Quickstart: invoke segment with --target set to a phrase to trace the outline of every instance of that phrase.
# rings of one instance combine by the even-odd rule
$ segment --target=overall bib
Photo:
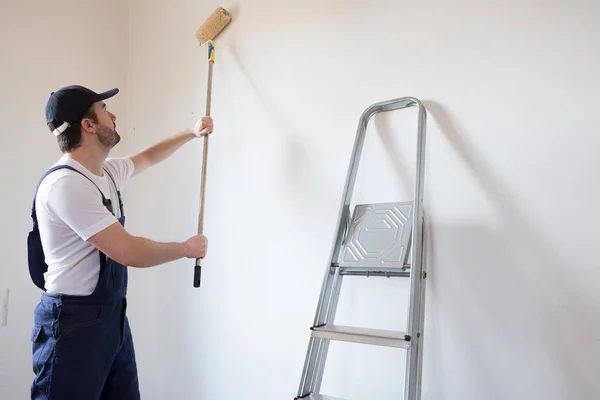
[[[136,363],[132,337],[126,314],[127,303],[126,299],[128,278],[127,267],[99,252],[100,273],[94,292],[88,296],[77,296],[43,293],[40,302],[35,308],[33,329],[31,334],[34,378],[31,388],[31,399],[40,400],[136,400],[140,398]],[[38,229],[34,198],[32,212],[33,228],[28,237],[29,270],[33,282],[44,291],[44,274],[47,270]],[[38,186],[47,175],[59,169],[68,168],[79,173],[88,179],[84,174],[67,165],[59,165],[48,170],[40,180]],[[124,225],[125,220],[120,193],[117,189],[120,212],[119,222]],[[104,205],[113,213],[111,201],[105,197],[99,189]],[[110,174],[106,171],[116,189],[116,185]]]

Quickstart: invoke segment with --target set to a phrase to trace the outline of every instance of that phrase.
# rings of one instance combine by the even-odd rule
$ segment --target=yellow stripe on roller
[[[208,43],[209,53],[208,61],[214,63],[215,59],[215,54],[214,43],[212,40],[208,40],[207,45]]]

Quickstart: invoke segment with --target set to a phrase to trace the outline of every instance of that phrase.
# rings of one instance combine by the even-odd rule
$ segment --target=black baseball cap
[[[101,93],[97,93],[85,87],[78,85],[70,85],[62,88],[56,91],[51,93],[45,108],[46,124],[52,124],[56,129],[52,132],[57,136],[59,135],[72,124],[78,121],[92,105],[96,102],[104,100],[114,96],[119,92],[118,87]]]

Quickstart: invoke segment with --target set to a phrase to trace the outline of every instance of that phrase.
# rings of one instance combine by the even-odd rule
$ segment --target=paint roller
[[[222,7],[218,7],[205,21],[196,31],[196,37],[201,45],[206,43],[208,47],[208,77],[205,116],[210,116],[211,106],[212,79],[213,75],[213,66],[215,58],[215,51],[214,40],[217,36],[228,24],[232,18],[231,13]],[[204,135],[204,142],[203,157],[201,179],[200,204],[200,208],[198,220],[198,235],[203,233],[204,212],[206,188],[206,179],[209,135]],[[200,287],[201,275],[201,260],[198,258],[195,263],[193,284],[195,288]]]

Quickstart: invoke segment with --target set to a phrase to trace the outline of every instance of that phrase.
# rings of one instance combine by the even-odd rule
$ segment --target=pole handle
[[[198,258],[196,261],[196,264],[194,268],[194,273],[193,286],[196,288],[200,287],[201,281],[201,268],[200,261]]]

